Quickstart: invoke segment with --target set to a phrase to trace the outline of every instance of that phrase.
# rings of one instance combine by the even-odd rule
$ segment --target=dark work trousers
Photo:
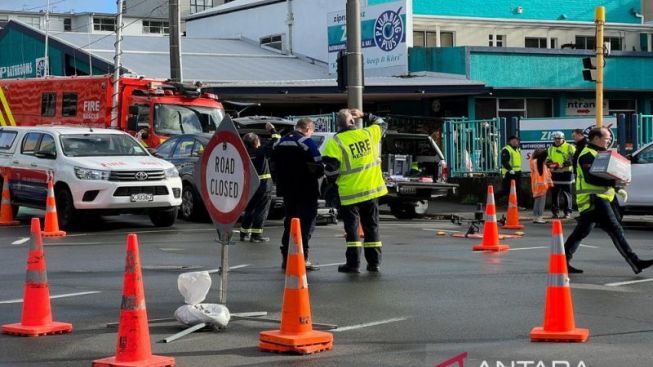
[[[241,228],[247,231],[245,232],[241,231],[241,235],[245,233],[250,233],[254,236],[261,236],[263,232],[263,227],[268,214],[271,202],[271,192],[265,188],[262,190],[258,190],[249,202],[245,210],[241,223]]]
[[[309,242],[312,234],[315,228],[318,204],[316,198],[294,197],[284,196],[285,217],[284,220],[284,231],[282,237],[282,241],[281,252],[284,260],[287,256],[290,237],[290,228],[292,218],[299,218],[300,222],[302,238],[302,242],[305,259],[308,259],[309,253]]]
[[[360,264],[360,260],[361,246],[364,250],[364,254],[368,265],[377,266],[381,265],[382,256],[381,245],[379,233],[379,218],[378,199],[372,199],[359,203],[345,206],[341,206],[342,219],[343,219],[347,245],[346,254],[346,265],[352,268],[359,268]],[[361,224],[364,235],[364,243],[360,244],[359,231],[359,223]]]
[[[609,235],[618,251],[624,258],[634,271],[638,270],[636,265],[639,261],[638,256],[633,252],[626,239],[624,231],[616,217],[611,204],[608,200],[599,198],[593,195],[591,197],[593,208],[581,214],[577,219],[578,223],[574,230],[565,243],[565,251],[567,259],[571,260],[574,254],[579,247],[583,239],[587,237],[595,226],[597,224]]]
[[[550,190],[552,195],[551,206],[552,215],[557,216],[561,208],[565,214],[571,214],[573,210],[572,209],[573,202],[572,198],[571,189],[571,184],[558,184],[554,183],[554,186]],[[563,199],[565,201],[563,206],[560,202]]]
[[[517,200],[518,206],[522,206],[523,199],[521,187],[521,172],[515,172],[514,174],[506,173],[502,180],[501,188],[501,192],[497,193],[495,196],[495,200],[498,201],[502,198],[506,197],[506,198],[510,195],[511,180],[515,180],[516,191],[517,195]]]

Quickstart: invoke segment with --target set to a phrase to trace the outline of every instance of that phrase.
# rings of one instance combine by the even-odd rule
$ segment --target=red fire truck
[[[187,133],[214,131],[224,117],[224,109],[215,94],[201,93],[199,85],[190,85],[168,81],[124,76],[119,80],[117,120],[112,121],[113,94],[114,90],[111,75],[97,76],[51,77],[39,79],[12,79],[0,80],[0,126],[23,126],[47,124],[75,125],[116,128],[134,135],[149,147],[156,147],[169,136]]]

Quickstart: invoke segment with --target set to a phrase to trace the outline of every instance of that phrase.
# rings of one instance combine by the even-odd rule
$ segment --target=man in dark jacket
[[[314,141],[310,138],[315,129],[314,122],[309,118],[302,118],[297,123],[294,131],[283,137],[274,145],[272,156],[274,177],[277,187],[277,194],[283,198],[285,210],[284,229],[281,248],[282,258],[282,268],[285,269],[290,237],[290,224],[292,218],[299,218],[302,232],[302,240],[306,269],[310,271],[319,269],[309,261],[309,242],[315,226],[318,205],[319,191],[318,179],[324,175],[324,168],[321,155]]]
[[[572,133],[572,137],[574,141],[576,148],[572,158],[572,161],[574,173],[577,177],[576,165],[577,166],[578,159],[580,155],[587,143],[586,138],[582,129],[575,129]]]
[[[269,123],[266,126],[266,130],[272,134],[272,139],[265,146],[261,146],[259,137],[254,133],[249,133],[244,136],[243,140],[259,177],[260,185],[252,198],[249,202],[246,208],[241,222],[240,235],[240,240],[245,241],[249,237],[250,241],[255,243],[268,242],[270,238],[262,236],[264,224],[268,214],[271,202],[271,193],[272,189],[269,159],[272,150],[272,146],[278,137],[273,125]]]
[[[598,153],[606,150],[610,143],[610,132],[604,128],[596,128],[589,131],[588,142],[579,156],[577,167],[578,177],[576,181],[576,198],[580,215],[577,219],[578,223],[574,230],[565,243],[565,251],[567,259],[569,273],[583,273],[581,269],[570,266],[569,262],[580,245],[581,241],[589,235],[597,223],[609,235],[618,251],[636,274],[653,265],[653,260],[641,260],[633,251],[626,240],[624,230],[614,214],[611,204],[616,195],[621,195],[625,202],[628,193],[623,189],[617,190],[615,180],[604,179],[590,173],[590,169]]]

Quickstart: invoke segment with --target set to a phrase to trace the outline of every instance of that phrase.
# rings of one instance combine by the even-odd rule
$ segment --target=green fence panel
[[[640,148],[644,145],[653,142],[653,115],[639,115],[639,120],[637,125],[638,131],[638,147]]]
[[[460,177],[480,175],[498,174],[499,170],[500,118],[481,120],[453,119],[445,122],[445,145],[446,157],[452,177]]]

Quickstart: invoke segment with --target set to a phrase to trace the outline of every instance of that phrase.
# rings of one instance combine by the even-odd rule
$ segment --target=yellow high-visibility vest
[[[611,202],[614,200],[615,195],[615,191],[613,187],[599,186],[588,183],[585,179],[583,171],[579,163],[577,163],[576,169],[577,173],[576,188],[576,199],[578,208],[581,213],[591,209],[591,195],[595,195],[601,198],[603,198]],[[595,157],[597,156],[598,152],[590,147],[586,146],[581,153],[578,160],[585,155],[590,154]]]
[[[339,175],[336,181],[340,198],[342,205],[350,205],[380,197],[388,193],[381,169],[381,162],[379,149],[382,133],[381,127],[377,125],[372,125],[366,128],[347,130],[336,134],[332,139],[328,141],[322,156],[336,158],[340,163],[338,172],[332,172]]]
[[[514,148],[510,145],[506,145],[502,150],[507,150],[510,155],[510,166],[514,172],[521,172],[521,153],[518,148]],[[509,171],[502,166],[501,171],[501,175],[504,176]]]

